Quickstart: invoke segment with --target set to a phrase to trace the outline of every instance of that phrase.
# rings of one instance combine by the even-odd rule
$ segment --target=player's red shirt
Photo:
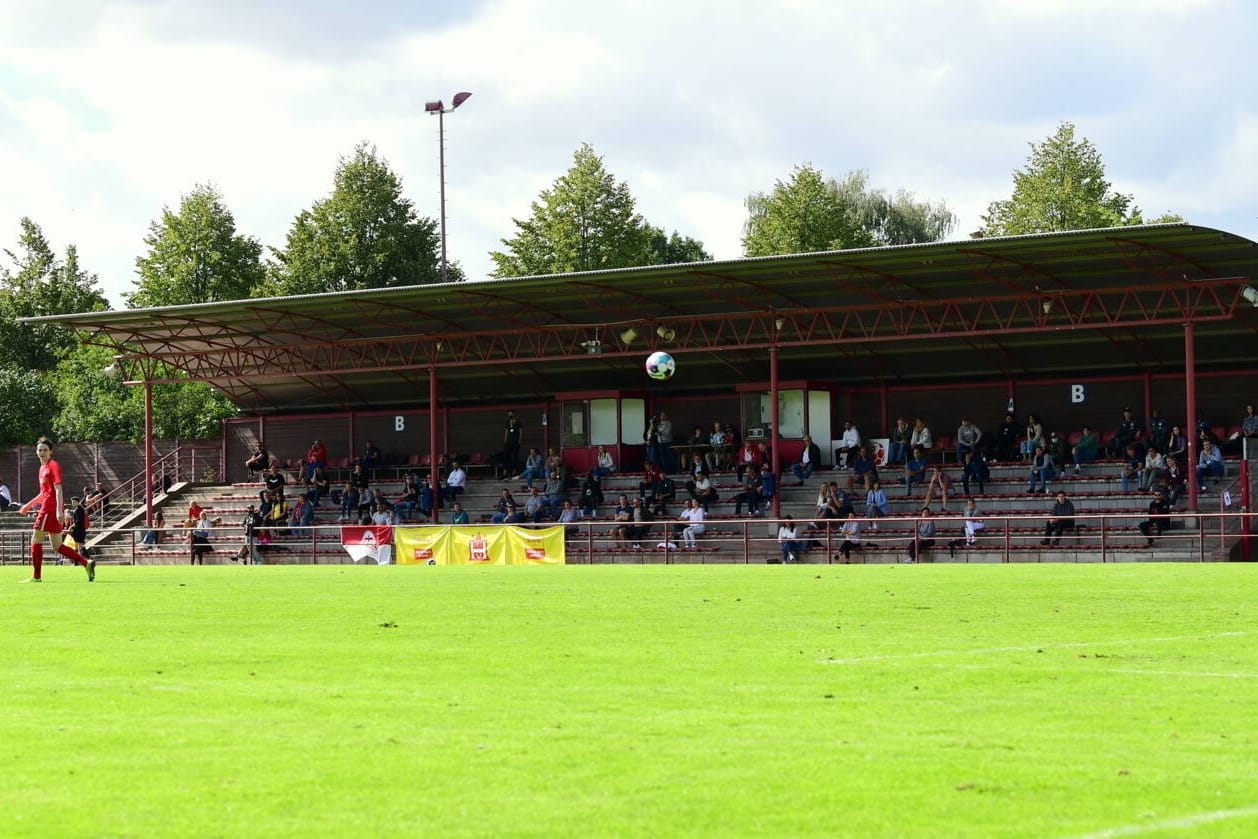
[[[41,465],[38,476],[40,493],[36,500],[39,507],[34,526],[35,530],[50,533],[59,533],[62,529],[60,521],[60,512],[57,508],[56,500],[56,486],[62,482],[61,468],[55,460],[50,459],[47,464]]]
[[[41,509],[51,510],[55,509],[56,499],[56,485],[62,483],[62,475],[60,467],[57,461],[50,459],[47,464],[41,466],[38,473],[39,491],[38,501]]]

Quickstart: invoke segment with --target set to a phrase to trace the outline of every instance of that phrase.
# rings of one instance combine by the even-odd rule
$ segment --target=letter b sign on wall
[[[401,415],[396,415],[394,418],[394,432],[400,432],[405,431],[405,416]]]
[[[1069,388],[1069,401],[1071,405],[1085,405],[1088,401],[1088,385],[1084,384],[1072,384]]]

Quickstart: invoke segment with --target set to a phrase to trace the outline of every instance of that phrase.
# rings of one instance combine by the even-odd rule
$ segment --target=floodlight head
[[[1256,308],[1258,308],[1258,289],[1250,285],[1246,285],[1242,289],[1241,293],[1243,298]]]
[[[630,327],[621,332],[619,336],[622,342],[627,346],[632,344],[638,338],[638,333],[636,329]]]
[[[429,101],[425,103],[425,110],[430,113],[439,113],[443,111],[444,107],[442,100],[437,100],[435,101]]]
[[[675,330],[672,329],[665,325],[662,324],[657,327],[656,332],[658,337],[665,341],[673,341],[676,336]]]
[[[470,92],[458,92],[453,98],[450,110],[454,110],[458,107],[472,95]]]

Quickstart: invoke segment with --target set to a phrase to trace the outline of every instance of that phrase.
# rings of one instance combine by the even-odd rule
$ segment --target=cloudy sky
[[[745,199],[807,161],[833,177],[866,168],[875,186],[944,201],[960,216],[957,238],[977,228],[988,202],[1009,196],[1012,172],[1026,163],[1029,149],[1067,119],[1099,149],[1114,187],[1133,196],[1148,216],[1175,211],[1188,220],[1258,239],[1258,76],[1252,53],[1258,40],[1258,6],[1241,0],[1058,0],[948,1],[763,0],[752,2],[509,0],[359,0],[355,4],[318,0],[134,0],[130,2],[0,0],[0,247],[14,248],[22,215],[36,220],[59,253],[73,242],[116,306],[130,288],[149,224],[200,182],[217,185],[243,233],[280,247],[295,215],[329,193],[337,161],[365,139],[389,162],[421,214],[439,215],[437,120],[424,113],[424,102],[467,90],[474,96],[446,119],[449,250],[474,280],[488,275],[494,250],[542,190],[567,170],[580,143],[589,142],[618,180],[626,181],[648,222],[700,239],[717,258],[738,258]]]

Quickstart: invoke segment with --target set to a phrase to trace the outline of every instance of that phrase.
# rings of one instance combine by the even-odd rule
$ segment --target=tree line
[[[362,143],[337,163],[331,192],[296,215],[282,247],[265,248],[256,238],[239,232],[221,193],[212,184],[199,184],[151,223],[125,306],[138,308],[435,283],[441,279],[437,221],[420,215],[403,193],[401,179],[371,144]],[[28,442],[49,430],[60,439],[141,440],[143,433],[143,394],[104,373],[112,358],[108,349],[83,345],[70,330],[18,323],[18,318],[108,310],[97,276],[80,265],[74,244],[58,256],[34,220],[21,218],[18,240],[0,270],[0,443]],[[513,231],[491,255],[498,278],[710,261],[702,242],[644,220],[626,183],[615,178],[589,144],[575,151],[572,167],[538,195],[527,218],[512,219]],[[906,188],[890,192],[872,185],[866,170],[855,170],[836,178],[805,162],[766,191],[747,196],[742,242],[746,257],[937,241],[952,235],[958,219],[943,201],[920,200]],[[975,238],[1138,224],[1144,220],[1132,196],[1114,191],[1096,148],[1065,121],[1048,139],[1033,144],[1025,167],[1014,172],[1011,196],[990,203]],[[235,407],[210,387],[191,382],[153,386],[155,434],[166,438],[216,436],[222,418],[236,414]],[[447,269],[450,282],[465,281],[464,269],[454,260]],[[1165,215],[1149,221],[1179,221],[1179,216]]]

